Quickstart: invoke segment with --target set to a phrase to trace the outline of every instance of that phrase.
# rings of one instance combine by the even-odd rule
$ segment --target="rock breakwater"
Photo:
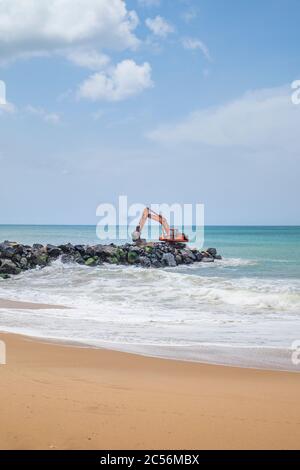
[[[104,264],[127,265],[131,265],[140,266],[146,268],[154,268],[175,267],[181,265],[187,265],[199,262],[211,263],[218,259],[222,259],[215,248],[210,248],[204,251],[178,244],[156,243],[151,243],[143,245],[127,244],[119,246],[113,244],[107,245],[74,245],[70,243],[56,246],[49,244],[48,245],[34,244],[31,246],[13,242],[6,241],[0,244],[0,278],[4,279],[8,278],[12,275],[17,275],[26,270],[46,267],[54,261],[59,259],[64,263],[75,263],[92,267]]]

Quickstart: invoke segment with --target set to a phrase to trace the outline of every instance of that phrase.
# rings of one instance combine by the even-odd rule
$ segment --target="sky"
[[[130,203],[203,203],[205,207],[205,223],[211,225],[299,225],[300,125],[300,105],[292,101],[292,83],[300,79],[300,4],[298,0],[108,0],[0,0],[0,80],[5,81],[7,105],[0,105],[0,224],[97,224],[96,209],[100,203],[117,203],[119,195],[127,195]]]

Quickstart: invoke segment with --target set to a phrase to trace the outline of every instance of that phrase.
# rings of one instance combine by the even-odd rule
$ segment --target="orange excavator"
[[[159,222],[162,227],[162,234],[159,239],[160,241],[170,243],[187,243],[189,240],[187,236],[183,233],[179,233],[178,229],[170,228],[170,227],[165,217],[160,214],[158,214],[149,208],[145,208],[139,223],[132,235],[132,238],[135,243],[142,243],[141,236],[142,231],[147,220],[147,219],[151,219]]]

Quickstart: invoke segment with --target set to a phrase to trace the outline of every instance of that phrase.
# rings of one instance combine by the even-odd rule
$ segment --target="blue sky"
[[[1,200],[0,223],[41,223],[96,224],[95,209],[100,202],[115,202],[120,194],[128,194],[129,202],[156,203],[205,203],[206,224],[299,224],[299,208],[300,141],[299,137],[300,107],[291,102],[291,83],[300,78],[299,39],[300,4],[297,0],[147,0],[33,0],[29,5],[19,0],[3,0],[0,4],[0,79],[6,82],[9,106],[0,108],[0,136]]]

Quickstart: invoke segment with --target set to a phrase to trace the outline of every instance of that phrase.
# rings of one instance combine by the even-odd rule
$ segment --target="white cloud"
[[[2,62],[20,57],[53,53],[67,48],[90,45],[97,45],[97,48],[117,48],[121,49],[134,48],[140,43],[134,33],[138,20],[136,13],[128,11],[124,0],[0,0],[0,54],[2,58]]]
[[[6,102],[5,104],[1,104],[0,102],[0,115],[4,113],[13,114],[17,111],[17,109],[12,103]]]
[[[67,53],[67,58],[73,63],[78,66],[88,68],[92,70],[100,70],[105,67],[110,63],[110,58],[105,54],[100,53],[93,49],[76,49]]]
[[[90,77],[80,86],[79,95],[91,99],[105,99],[111,101],[118,101],[140,92],[144,89],[152,86],[150,65],[146,63],[140,66],[131,60],[124,61],[114,67],[110,65],[110,58],[101,51],[108,49],[122,50],[136,48],[140,42],[134,33],[139,21],[136,13],[127,9],[126,2],[122,0],[0,0],[0,65],[20,58],[24,59],[33,57],[58,55],[62,56],[74,64],[98,72]],[[31,109],[31,113],[38,115],[44,119],[55,123],[59,121],[59,116],[55,114],[48,114],[41,109]]]
[[[90,76],[86,81],[82,83],[78,91],[78,98],[85,98],[94,101],[102,100],[109,101],[120,101],[140,93],[144,90],[153,86],[153,83],[151,77],[151,68],[150,64],[146,62],[142,65],[137,64],[131,60],[124,60],[115,67],[108,71],[96,73]]]
[[[146,24],[147,26],[154,35],[159,36],[164,38],[165,37],[169,34],[174,32],[175,31],[173,26],[164,19],[159,15],[152,19],[150,18],[146,19]]]
[[[223,106],[196,111],[178,123],[163,126],[153,131],[148,135],[151,139],[163,143],[174,145],[181,143],[203,144],[217,148],[246,148],[252,151],[258,152],[277,149],[282,152],[299,153],[300,149],[299,129],[300,123],[300,106],[292,105],[290,87],[286,86],[267,90],[250,91],[240,98]]]
[[[208,48],[204,42],[198,39],[194,38],[183,38],[182,43],[184,48],[188,50],[200,50],[203,54],[207,60],[211,61],[211,56]]]
[[[57,113],[49,112],[42,108],[29,105],[29,106],[26,107],[26,112],[32,115],[36,116],[40,118],[44,121],[55,125],[60,123],[61,121],[61,116]]]

